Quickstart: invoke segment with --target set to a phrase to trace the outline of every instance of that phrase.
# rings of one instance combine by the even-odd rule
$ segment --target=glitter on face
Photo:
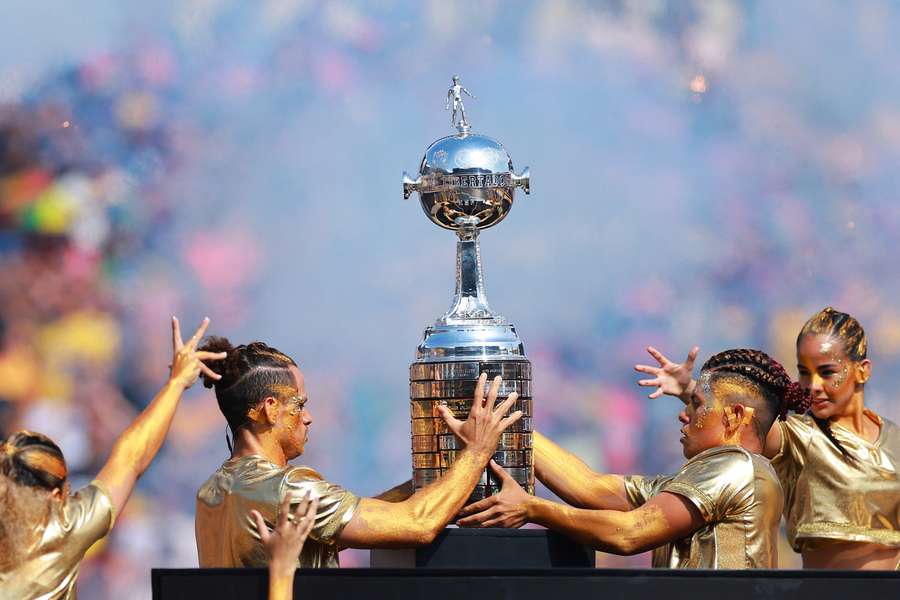
[[[283,402],[287,407],[287,414],[293,417],[299,414],[302,410],[306,402],[306,398],[302,398],[298,395],[298,390],[293,386],[278,384],[273,384],[268,387],[270,393],[280,398],[284,398]]]
[[[701,389],[703,393],[705,403],[708,403],[712,397],[711,380],[711,374],[709,371],[702,373],[699,381]],[[696,414],[693,424],[696,430],[704,429],[704,421],[706,417],[710,412],[709,408],[705,404]]]
[[[695,429],[699,430],[703,429],[704,425],[704,421],[709,412],[707,408],[701,408],[697,413],[695,417],[693,424]]]
[[[821,354],[829,356],[840,368],[839,372],[835,374],[830,384],[833,389],[839,389],[846,380],[848,373],[848,368],[843,359],[835,351],[835,347],[834,343],[830,341],[826,341],[821,344],[819,350]]]
[[[832,385],[834,389],[840,388],[846,379],[848,372],[848,367],[842,362],[845,362],[837,358],[836,362],[841,365],[841,369],[839,373],[835,375]]]
[[[298,415],[303,409],[306,403],[306,399],[300,397],[295,395],[291,395],[286,401],[289,406],[289,415],[294,416]]]
[[[711,372],[707,371],[701,374],[700,381],[699,381],[705,397],[709,397],[712,393],[711,386]]]

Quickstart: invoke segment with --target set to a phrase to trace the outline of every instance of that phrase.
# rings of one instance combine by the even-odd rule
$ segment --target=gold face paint
[[[694,428],[698,430],[702,430],[704,426],[705,418],[709,415],[710,411],[707,407],[702,407],[697,413],[694,420]]]
[[[723,433],[725,443],[731,444],[739,443],[744,426],[751,426],[755,410],[753,405],[765,405],[765,399],[761,391],[743,375],[730,373],[720,373],[716,381],[714,394],[710,394],[709,403],[722,407],[722,413],[727,421],[726,429]],[[736,403],[744,404],[744,417],[739,421],[732,405]],[[708,412],[714,412],[710,408]]]
[[[299,392],[298,391],[295,386],[291,385],[281,384],[272,384],[268,386],[268,391],[272,394],[280,398],[295,395]]]
[[[820,346],[819,350],[820,354],[827,356],[839,366],[839,372],[835,374],[830,383],[833,389],[839,389],[846,380],[848,373],[848,367],[845,361],[835,350],[835,344],[831,341],[824,341]]]
[[[268,387],[269,392],[280,399],[283,399],[283,402],[287,408],[288,414],[293,417],[298,415],[303,409],[307,401],[307,398],[299,396],[296,387],[283,384],[273,384]]]

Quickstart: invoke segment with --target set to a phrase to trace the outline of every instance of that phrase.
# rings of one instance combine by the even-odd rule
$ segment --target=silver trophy
[[[501,144],[487,136],[471,133],[462,102],[462,92],[474,98],[455,78],[447,96],[447,108],[453,103],[452,121],[459,133],[435,141],[426,150],[416,180],[403,173],[403,199],[418,191],[422,209],[433,223],[457,233],[456,288],[452,303],[448,311],[426,330],[410,369],[413,483],[416,490],[434,481],[451,466],[461,446],[440,417],[437,407],[445,402],[457,418],[465,419],[469,413],[477,379],[485,371],[490,378],[500,374],[504,382],[497,398],[502,399],[515,390],[520,395],[513,410],[521,410],[524,416],[503,434],[494,457],[529,493],[534,493],[532,438],[532,370],[514,326],[492,310],[486,297],[478,236],[480,230],[495,225],[504,219],[512,207],[515,189],[520,186],[527,195],[530,191],[530,173],[528,168],[516,175],[510,156]],[[487,468],[469,500],[475,502],[499,490],[499,482]]]

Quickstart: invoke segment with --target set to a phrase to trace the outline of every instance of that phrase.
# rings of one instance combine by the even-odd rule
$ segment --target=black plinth
[[[372,550],[371,555],[371,566],[377,568],[462,568],[528,569],[572,567],[594,567],[594,551],[555,532],[543,529],[465,529],[447,528],[431,544],[417,549],[401,550]]]
[[[294,598],[300,599],[431,600],[559,600],[571,598],[601,598],[605,600],[672,600],[683,598],[694,600],[782,600],[809,599],[814,600],[895,599],[900,589],[900,572],[798,571],[696,571],[578,569],[423,569],[338,569],[298,570],[294,582]],[[267,571],[263,569],[152,569],[153,600],[193,600],[203,598],[222,600],[265,600],[267,596]]]

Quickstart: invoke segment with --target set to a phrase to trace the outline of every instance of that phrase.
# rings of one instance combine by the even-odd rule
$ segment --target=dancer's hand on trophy
[[[531,498],[509,474],[492,459],[489,466],[501,483],[501,491],[484,499],[466,506],[459,512],[462,517],[456,523],[461,527],[492,527],[519,528],[527,522],[527,504]]]
[[[202,361],[223,359],[227,356],[226,352],[216,353],[196,350],[197,345],[205,333],[210,322],[209,317],[205,318],[201,324],[187,343],[182,341],[179,320],[173,315],[172,323],[173,357],[170,366],[170,381],[186,389],[190,388],[197,380],[201,371],[216,381],[222,377],[213,371]]]
[[[695,346],[691,349],[684,362],[680,364],[674,363],[652,346],[647,346],[647,352],[659,363],[658,367],[647,365],[635,365],[635,370],[653,376],[653,379],[643,379],[638,381],[639,386],[658,388],[647,396],[652,399],[658,398],[664,394],[678,397],[686,404],[690,401],[690,397],[696,384],[692,377],[693,366],[699,351],[699,347]]]
[[[519,395],[515,392],[509,394],[506,400],[495,406],[498,393],[502,380],[500,376],[494,378],[485,397],[484,390],[487,374],[482,372],[476,384],[472,405],[468,418],[464,421],[458,420],[446,406],[439,406],[438,410],[450,430],[470,449],[477,452],[486,452],[492,454],[496,449],[500,436],[507,427],[519,420],[522,416],[522,411],[516,410],[508,416],[504,416],[514,404]]]

